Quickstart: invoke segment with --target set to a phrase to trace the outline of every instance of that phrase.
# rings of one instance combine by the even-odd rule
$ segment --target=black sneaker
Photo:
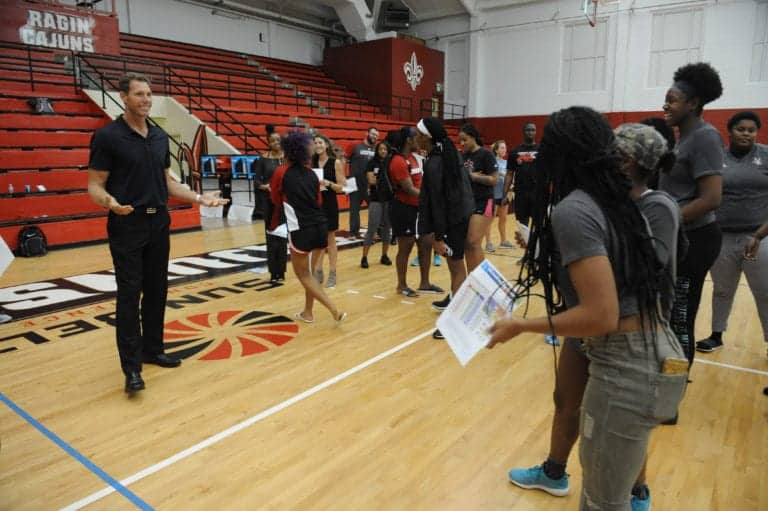
[[[388,256],[384,255],[383,255],[380,260],[380,263],[383,265],[391,266],[392,265],[392,261],[391,260]]]
[[[446,309],[449,306],[451,299],[450,293],[442,300],[432,302],[432,308],[437,311],[442,311]]]
[[[708,338],[701,341],[696,342],[696,350],[701,352],[708,353],[721,349],[723,346],[723,341],[711,338]]]
[[[432,335],[433,339],[443,340],[445,337],[441,332],[439,329],[435,329]]]
[[[366,256],[363,256],[361,259],[360,266],[365,269],[369,268],[369,264]]]

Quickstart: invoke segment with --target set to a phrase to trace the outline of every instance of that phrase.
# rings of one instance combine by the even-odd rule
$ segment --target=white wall
[[[272,21],[250,18],[237,19],[211,14],[213,9],[173,0],[116,0],[121,32],[172,40],[304,63],[315,65],[321,65],[325,40],[323,35]]]
[[[467,14],[460,16],[453,16],[436,20],[413,24],[407,34],[427,40],[427,45],[431,48],[441,51],[445,53],[444,102],[460,105],[468,106],[470,75],[470,18]]]
[[[677,64],[673,57],[667,57],[663,76],[670,75],[659,84],[650,83],[653,13],[701,9],[701,22],[693,30],[701,29],[700,46],[696,52],[699,60],[710,62],[719,72],[725,88],[723,97],[711,104],[710,108],[768,108],[768,81],[750,81],[755,31],[765,26],[765,20],[757,19],[758,14],[768,16],[764,0],[621,0],[599,8],[599,19],[605,21],[604,80],[597,80],[604,85],[596,90],[573,92],[564,91],[563,60],[569,53],[583,51],[584,44],[574,45],[582,39],[565,39],[571,25],[582,37],[590,37],[589,28],[577,0],[545,0],[519,5],[488,8],[493,2],[480,0],[477,4],[479,14],[464,25],[471,34],[444,36],[461,31],[455,19],[442,26],[441,20],[413,26],[412,32],[428,40],[428,45],[446,51],[446,63],[466,58],[469,88],[465,100],[469,105],[469,116],[488,117],[545,114],[569,105],[584,104],[602,111],[660,111],[666,89],[673,78],[665,68]],[[462,38],[468,42],[468,47],[448,43]],[[446,88],[461,89],[447,80]],[[582,84],[583,75],[575,81]],[[668,42],[673,35],[667,31]]]

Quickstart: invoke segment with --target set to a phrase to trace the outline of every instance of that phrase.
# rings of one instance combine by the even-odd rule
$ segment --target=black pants
[[[514,204],[514,211],[516,219],[519,224],[528,226],[533,212],[533,208],[535,200],[535,193],[532,191],[523,190],[519,191],[515,191]]]
[[[264,212],[265,230],[267,253],[267,262],[268,270],[272,276],[280,274],[284,275],[286,271],[288,255],[287,254],[287,238],[271,235],[266,232],[270,230],[271,217],[274,211],[274,206],[269,198],[266,199]]]
[[[362,205],[362,201],[367,199],[365,193],[360,191],[349,193],[349,209],[350,235],[360,235],[360,213]]]
[[[680,310],[683,299],[685,304],[685,333],[687,346],[681,333],[676,331],[690,362],[693,362],[695,350],[695,322],[701,298],[704,281],[709,270],[719,255],[722,243],[722,234],[718,224],[715,222],[686,232],[689,242],[688,252],[685,258],[678,267],[678,277],[675,308]]]
[[[137,210],[128,215],[121,216],[110,213],[107,225],[110,250],[114,266],[117,285],[116,329],[117,343],[122,370],[126,373],[141,371],[143,358],[155,356],[163,352],[164,317],[168,285],[169,232],[170,218],[167,210],[163,208],[152,214]]]

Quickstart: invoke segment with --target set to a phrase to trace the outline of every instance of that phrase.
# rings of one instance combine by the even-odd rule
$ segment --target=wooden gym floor
[[[371,269],[359,269],[360,247],[339,251],[338,284],[328,295],[350,313],[347,321],[335,327],[329,313],[317,305],[315,324],[296,323],[291,319],[303,302],[303,290],[290,269],[284,286],[269,287],[267,274],[245,271],[258,266],[251,246],[263,243],[263,223],[173,235],[171,253],[184,277],[171,284],[165,331],[169,350],[187,355],[181,369],[144,368],[147,389],[131,399],[125,395],[110,320],[115,300],[92,289],[110,287],[97,277],[112,268],[107,245],[54,251],[42,259],[17,259],[0,280],[0,300],[8,307],[22,299],[71,303],[0,326],[0,511],[67,509],[110,510],[137,509],[180,510],[577,510],[580,479],[577,447],[570,457],[571,495],[562,499],[509,485],[506,470],[540,463],[547,454],[552,413],[553,351],[539,335],[527,335],[480,355],[463,369],[444,342],[430,338],[437,315],[428,307],[435,294],[412,299],[396,296],[394,268],[379,265],[380,244],[371,248]],[[752,297],[745,284],[739,290],[723,351],[698,357],[677,426],[657,428],[652,438],[648,472],[655,510],[741,511],[768,510],[768,399],[760,392],[768,383],[768,361]],[[519,249],[487,255],[507,276],[517,276]],[[709,334],[711,287],[707,283],[698,323],[699,337]],[[432,269],[433,283],[448,288],[446,264]],[[88,274],[91,288],[71,287]],[[417,286],[417,268],[409,268],[409,284]],[[541,313],[541,303],[532,303],[531,313]],[[220,257],[211,269],[210,257]]]

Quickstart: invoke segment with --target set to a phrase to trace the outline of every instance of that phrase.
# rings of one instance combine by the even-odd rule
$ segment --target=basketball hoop
[[[595,27],[597,20],[597,8],[599,1],[597,0],[583,0],[582,7],[583,12],[588,22],[591,27]]]

